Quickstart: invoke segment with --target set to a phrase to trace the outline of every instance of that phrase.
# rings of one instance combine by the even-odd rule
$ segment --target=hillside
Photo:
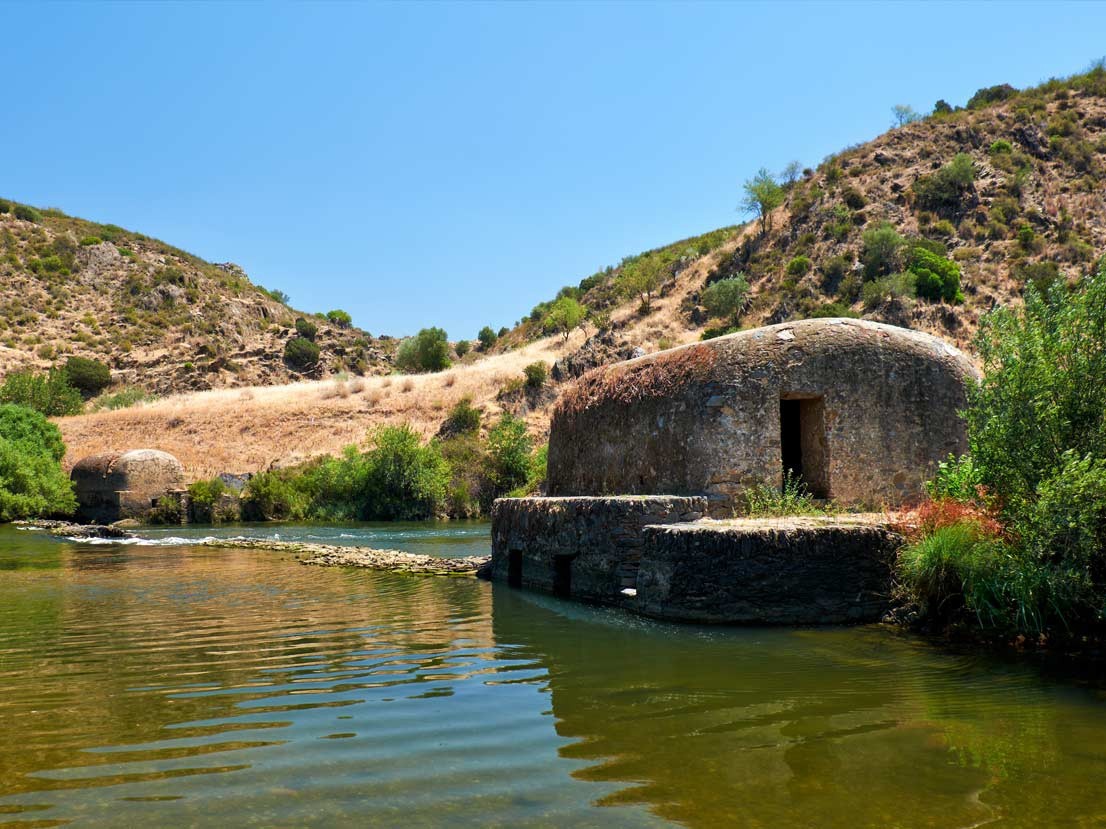
[[[963,110],[939,105],[935,114],[897,127],[870,142],[842,151],[780,183],[780,201],[764,220],[714,231],[629,258],[559,292],[586,305],[591,320],[562,337],[550,328],[551,303],[543,303],[491,345],[469,355],[447,372],[410,378],[373,378],[346,383],[332,381],[174,397],[146,407],[62,420],[71,459],[97,450],[149,444],[179,453],[193,474],[252,471],[297,456],[336,452],[347,443],[363,441],[368,429],[379,423],[409,421],[426,436],[434,435],[452,404],[467,394],[489,415],[505,409],[525,414],[535,435],[544,435],[555,388],[525,401],[512,391],[525,365],[537,359],[553,367],[554,382],[564,382],[595,365],[677,345],[727,330],[735,319],[710,319],[702,299],[707,286],[741,274],[750,287],[736,325],[748,327],[819,315],[858,316],[933,333],[970,351],[981,315],[997,305],[1018,303],[1029,281],[1043,287],[1058,279],[1076,279],[1093,267],[1106,248],[1106,71],[1099,67],[1085,74],[1022,91],[1003,86],[980,90]],[[960,284],[943,299],[925,286],[932,273],[956,273]],[[650,286],[645,303],[639,294],[642,284]]]
[[[319,362],[300,372],[284,361],[284,343],[295,335],[294,320],[301,315],[255,284],[234,264],[212,264],[141,234],[70,217],[56,210],[40,210],[0,200],[0,374],[23,368],[46,368],[71,355],[97,358],[111,367],[116,385],[134,386],[159,394],[247,385],[285,383],[306,376],[324,376],[335,371],[379,372],[388,368],[395,344],[386,339],[375,339],[358,329],[330,324],[325,318],[309,317],[318,329]]]

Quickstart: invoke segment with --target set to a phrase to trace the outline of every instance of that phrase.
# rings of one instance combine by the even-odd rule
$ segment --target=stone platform
[[[479,574],[490,579],[585,601],[616,605],[653,617],[690,622],[801,625],[859,623],[879,620],[890,606],[892,564],[902,541],[882,514],[727,520],[704,519],[707,499],[696,496],[623,496],[502,499],[493,509],[493,553],[490,565]]]

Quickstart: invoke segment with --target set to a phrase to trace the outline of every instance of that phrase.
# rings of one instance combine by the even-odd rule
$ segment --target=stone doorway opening
[[[783,475],[799,480],[814,498],[827,499],[830,493],[824,415],[824,400],[821,396],[786,394],[780,398],[780,422],[781,456]]]
[[[507,582],[509,587],[522,587],[522,564],[523,554],[522,550],[510,550],[508,553],[508,565]]]
[[[554,595],[565,598],[571,597],[572,570],[571,566],[575,556],[567,555],[555,555],[553,558],[554,569],[553,590]]]

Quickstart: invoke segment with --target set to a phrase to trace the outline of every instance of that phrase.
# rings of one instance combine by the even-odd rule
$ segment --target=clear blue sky
[[[510,325],[542,299],[623,256],[738,221],[739,184],[762,165],[777,171],[793,158],[808,164],[887,129],[892,105],[903,102],[927,113],[938,97],[960,105],[979,87],[1004,82],[1020,86],[1081,70],[1106,51],[1106,6],[1090,3],[924,3],[694,4],[577,2],[474,4],[0,4],[4,59],[1,196],[139,230],[214,261],[237,261],[259,284],[284,290],[305,311],[345,308],[372,333],[410,334],[425,324],[442,325],[453,338],[472,337],[483,324]]]

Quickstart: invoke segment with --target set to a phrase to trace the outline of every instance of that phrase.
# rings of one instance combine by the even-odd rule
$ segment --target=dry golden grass
[[[506,381],[520,377],[524,366],[539,359],[550,363],[581,345],[585,335],[577,330],[565,345],[561,337],[544,339],[517,350],[452,367],[448,372],[400,377],[355,377],[345,381],[331,379],[282,385],[208,391],[166,397],[137,407],[58,419],[68,450],[66,466],[89,454],[117,449],[158,448],[179,457],[192,480],[225,472],[258,472],[273,463],[335,453],[350,444],[364,445],[368,432],[379,425],[409,423],[426,438],[436,433],[449,409],[467,395],[492,419],[501,412],[495,396]],[[548,412],[538,411],[526,416],[532,433],[543,439],[548,429]]]

